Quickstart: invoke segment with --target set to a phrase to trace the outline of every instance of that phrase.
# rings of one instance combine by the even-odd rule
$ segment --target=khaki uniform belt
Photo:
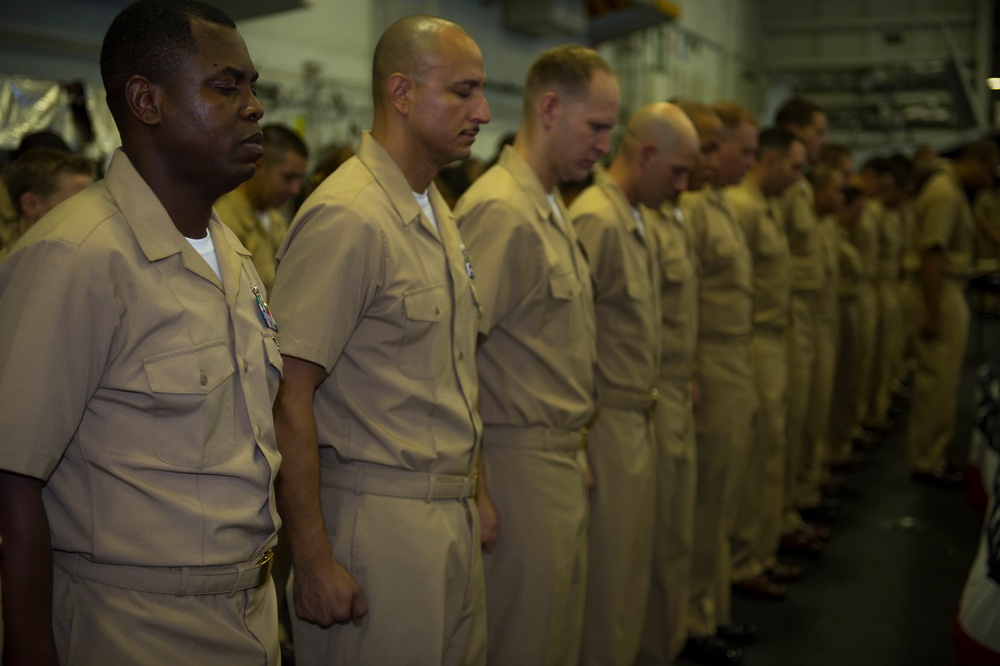
[[[612,408],[632,410],[647,412],[651,412],[659,399],[659,391],[655,388],[645,392],[641,391],[609,388],[602,388],[600,392],[600,405]]]
[[[788,332],[788,325],[770,324],[755,324],[753,334],[753,336],[782,337],[786,336]]]
[[[192,567],[145,567],[99,563],[94,562],[79,554],[53,551],[54,565],[72,576],[116,587],[143,592],[180,596],[193,595],[228,594],[263,586],[270,579],[273,551],[269,550],[254,562],[235,565]]]
[[[753,333],[753,328],[744,333],[731,334],[715,332],[707,332],[703,333],[699,330],[698,339],[699,344],[717,344],[721,345],[730,344],[747,343],[751,341]]]
[[[574,453],[585,448],[586,444],[586,428],[571,430],[538,426],[505,426],[493,425],[484,427],[484,445],[493,447],[566,453]]]
[[[349,491],[359,494],[369,494],[401,498],[423,499],[427,501],[475,497],[478,491],[479,475],[475,473],[468,476],[425,473],[388,468],[377,468],[372,466],[349,463],[329,463],[321,460],[321,485],[330,488]]]

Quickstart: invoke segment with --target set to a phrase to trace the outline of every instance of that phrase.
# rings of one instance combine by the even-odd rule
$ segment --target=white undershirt
[[[219,265],[213,242],[210,234],[207,232],[205,238],[196,239],[185,237],[192,246],[202,257],[209,265],[221,280],[221,274]]]
[[[429,195],[427,191],[423,193],[412,192],[414,195],[417,201],[424,213],[431,222],[437,232],[440,236],[440,230],[431,204],[429,200]]]
[[[271,233],[272,229],[272,219],[268,211],[260,211],[254,210],[254,214],[268,233]]]
[[[646,239],[646,232],[644,224],[640,210],[636,206],[631,206],[631,212],[635,221],[637,225],[640,237],[644,240]]]
[[[564,220],[555,199],[554,195],[548,194],[547,196],[550,206],[553,211],[558,224],[565,233],[567,231]]]

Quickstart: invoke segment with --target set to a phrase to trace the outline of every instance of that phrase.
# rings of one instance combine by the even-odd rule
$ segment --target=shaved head
[[[696,129],[682,109],[671,103],[662,102],[646,105],[635,112],[627,122],[621,148],[607,171],[617,183],[632,206],[640,204],[656,209],[668,200],[673,201],[683,191],[687,189],[689,176],[698,161],[699,141]]]
[[[660,102],[644,106],[634,113],[627,123],[622,145],[622,152],[625,157],[631,157],[642,145],[651,144],[657,146],[661,151],[673,152],[677,150],[686,142],[697,142],[697,133],[695,127],[682,109],[672,103]]]
[[[436,56],[440,54],[442,33],[456,32],[471,39],[466,30],[457,24],[442,18],[419,14],[405,17],[391,24],[385,31],[376,45],[373,57],[372,87],[374,104],[380,108],[386,96],[385,83],[393,73],[401,73],[411,78],[419,79],[422,74],[436,63]]]

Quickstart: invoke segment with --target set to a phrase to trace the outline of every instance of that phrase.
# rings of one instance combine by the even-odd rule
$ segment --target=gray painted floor
[[[758,624],[761,640],[745,649],[745,666],[951,666],[954,662],[950,634],[961,590],[978,541],[979,520],[957,491],[918,486],[910,479],[905,452],[905,412],[899,420],[903,426],[867,457],[863,470],[843,476],[845,500],[823,557],[817,560],[795,560],[807,569],[803,580],[790,586],[788,598],[781,603],[734,599],[734,620]],[[959,398],[959,426],[952,458],[958,464],[964,464],[972,423],[974,369],[985,360],[1000,361],[1000,321],[973,316],[964,381]]]

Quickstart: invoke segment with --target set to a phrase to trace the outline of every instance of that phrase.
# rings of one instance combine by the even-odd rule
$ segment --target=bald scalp
[[[440,51],[442,34],[453,31],[471,38],[468,32],[457,24],[439,17],[418,14],[405,17],[396,21],[387,28],[376,45],[373,57],[372,83],[373,101],[377,109],[382,106],[386,96],[385,83],[392,74],[401,73],[411,78],[418,79],[423,72],[432,65],[433,59]]]
[[[647,104],[633,114],[627,123],[621,149],[624,158],[632,157],[643,145],[654,145],[662,152],[673,152],[681,149],[686,142],[697,144],[698,137],[696,129],[684,111],[676,105],[666,102]]]

